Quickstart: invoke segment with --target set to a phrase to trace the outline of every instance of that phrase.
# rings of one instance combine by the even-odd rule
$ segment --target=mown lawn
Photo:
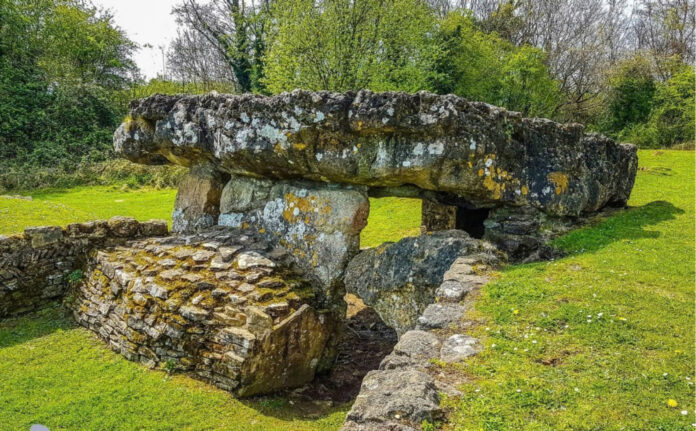
[[[24,194],[32,196],[33,200],[0,197],[0,234],[21,233],[26,226],[57,225],[64,225],[74,222],[109,218],[118,215],[128,215],[143,221],[150,219],[165,219],[171,222],[171,214],[176,191],[172,189],[141,189],[133,190],[118,186],[99,186],[95,187],[81,187],[65,190],[44,190]]]
[[[555,262],[507,267],[498,281],[485,287],[472,315],[482,323],[474,333],[484,341],[485,351],[461,368],[474,382],[462,388],[466,396],[456,407],[456,430],[685,430],[694,429],[694,254],[694,152],[640,151],[640,169],[630,203],[631,209],[594,226],[576,231],[558,240],[556,244],[571,254]]]
[[[555,262],[512,266],[502,272],[498,281],[485,287],[471,316],[482,323],[474,329],[486,347],[483,353],[458,368],[472,379],[470,384],[463,386],[464,400],[454,405],[454,430],[693,430],[694,405],[694,152],[640,151],[641,168],[628,211],[559,239],[556,244],[571,254]],[[0,430],[26,429],[34,422],[44,423],[53,430],[212,429],[239,430],[337,430],[349,406],[339,406],[312,419],[295,413],[295,407],[276,397],[243,402],[197,381],[146,369],[113,353],[87,331],[73,326],[57,307],[28,316],[0,321]],[[0,198],[0,233],[18,232],[28,225],[57,224],[116,215],[132,215],[140,219],[169,218],[174,196],[174,190],[121,191],[117,186],[35,193],[33,202]],[[373,200],[369,223],[362,236],[363,247],[418,233],[420,210],[418,202],[404,199]]]
[[[81,187],[65,190],[44,190],[24,194],[34,199],[28,200],[4,197],[0,197],[0,234],[20,233],[28,226],[55,225],[64,225],[74,222],[108,218],[118,215],[128,215],[142,221],[150,219],[166,219],[170,224],[176,189],[140,189],[132,190],[119,186],[98,186],[96,187]],[[388,241],[394,241],[406,236],[418,235],[420,231],[420,201],[414,199],[398,198],[371,199],[371,216],[367,228],[362,231],[361,241],[363,246],[372,247]]]

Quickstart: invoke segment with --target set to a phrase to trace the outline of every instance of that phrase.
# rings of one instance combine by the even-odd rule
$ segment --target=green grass
[[[555,242],[570,255],[554,262],[512,266],[501,272],[500,279],[484,288],[471,316],[482,323],[473,330],[487,348],[460,368],[472,381],[461,388],[465,399],[453,405],[455,430],[687,430],[694,421],[694,267],[694,152],[641,151],[639,177],[630,202],[631,208],[593,226],[578,230]],[[342,405],[314,419],[297,415],[286,400],[272,398],[239,402],[224,392],[183,376],[168,377],[165,373],[147,370],[112,353],[88,331],[74,326],[57,307],[25,317],[0,321],[0,430],[28,429],[29,424],[42,421],[53,430],[210,429],[243,430],[338,430],[348,408]],[[26,225],[63,224],[73,221],[129,214],[141,219],[170,217],[174,190],[121,191],[107,186],[36,193],[32,202],[0,198],[0,233],[21,231]],[[405,199],[372,199],[370,219],[362,237],[363,246],[372,246],[407,235],[417,235],[421,211],[417,202]],[[679,403],[675,409],[666,404],[671,398]]]
[[[421,209],[420,200],[416,199],[402,198],[382,198],[378,199],[370,199],[370,212],[367,226],[361,233],[361,247],[374,247],[389,241],[397,241],[402,238],[408,236],[416,236],[420,234],[421,216]]]
[[[0,321],[0,430],[28,430],[33,423],[42,423],[52,430],[217,430],[259,431],[276,430],[318,431],[339,429],[348,406],[336,407],[316,418],[302,418],[286,400],[275,398],[240,401],[223,391],[184,376],[168,376],[164,371],[151,371],[108,350],[101,341],[84,329],[76,327],[58,306],[25,317]]]
[[[118,215],[132,216],[141,221],[152,219],[165,219],[171,224],[171,214],[176,193],[176,189],[162,189],[158,190],[145,188],[132,190],[121,186],[95,186],[53,190],[43,190],[26,194],[33,197],[31,201],[20,199],[0,198],[0,234],[20,233],[28,226],[55,225],[66,225],[70,223],[99,219],[106,219]],[[371,210],[368,225],[361,234],[361,242],[363,247],[373,247],[388,241],[395,241],[406,236],[418,235],[420,231],[420,201],[415,199],[399,198],[371,199]]]
[[[165,219],[171,223],[171,215],[176,191],[172,189],[143,189],[131,190],[118,186],[98,186],[94,187],[81,187],[64,190],[42,190],[31,194],[33,200],[0,198],[0,234],[21,233],[25,227],[47,225],[66,225],[70,223],[99,219],[106,219],[118,215],[132,216],[142,221],[150,219]]]
[[[693,430],[694,413],[694,152],[640,151],[641,170],[629,204],[632,208],[596,225],[576,231],[555,242],[571,254],[557,262],[511,266],[504,271],[498,281],[485,287],[472,316],[482,321],[474,335],[482,338],[485,351],[462,368],[474,381],[464,387],[464,400],[457,405],[456,430]],[[677,408],[667,406],[670,399],[677,400]]]

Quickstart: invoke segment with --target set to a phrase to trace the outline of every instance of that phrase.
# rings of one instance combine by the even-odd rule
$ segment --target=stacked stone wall
[[[471,309],[475,293],[491,279],[492,259],[487,253],[457,257],[441,278],[441,283],[435,293],[435,301],[426,307],[414,328],[401,335],[391,354],[383,359],[378,369],[368,373],[363,380],[360,392],[345,421],[341,431],[416,431],[421,429],[422,422],[437,423],[447,419],[448,413],[442,404],[443,395],[451,398],[462,396],[456,387],[466,382],[461,375],[444,374],[439,364],[459,363],[482,350],[481,342],[466,333],[473,322],[466,320],[465,315]]]
[[[23,234],[8,236],[0,236],[0,318],[30,312],[53,300],[61,298],[66,292],[68,277],[73,271],[82,269],[88,252],[96,247],[102,247],[122,243],[130,239],[147,236],[167,235],[167,225],[165,221],[155,220],[141,223],[132,218],[116,217],[108,221],[103,220],[71,224],[64,228],[57,226],[34,227],[26,229]],[[80,277],[77,272],[75,278]]]
[[[341,315],[318,307],[316,281],[297,272],[294,260],[283,248],[276,247],[256,231],[216,227],[197,234],[133,241],[121,246],[105,248],[91,255],[87,264],[88,277],[75,292],[74,315],[77,322],[98,334],[114,350],[130,360],[172,371],[184,371],[240,396],[259,394],[302,385],[312,380],[316,372],[328,369],[333,364]]]

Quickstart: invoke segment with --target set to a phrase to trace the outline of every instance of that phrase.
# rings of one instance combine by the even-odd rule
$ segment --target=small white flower
[[[663,377],[669,376],[667,375],[669,374],[665,372],[664,374],[663,372]]]
[[[576,387],[574,389],[575,392],[580,392],[580,389]]]
[[[681,413],[683,415],[688,415],[688,411],[686,410],[682,410]]]
[[[532,340],[532,344],[536,344],[538,342],[536,340]]]

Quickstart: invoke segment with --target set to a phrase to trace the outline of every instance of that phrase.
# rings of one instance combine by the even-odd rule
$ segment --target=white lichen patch
[[[428,154],[431,155],[439,155],[443,154],[444,150],[444,146],[443,142],[439,141],[434,142],[428,145]]]

